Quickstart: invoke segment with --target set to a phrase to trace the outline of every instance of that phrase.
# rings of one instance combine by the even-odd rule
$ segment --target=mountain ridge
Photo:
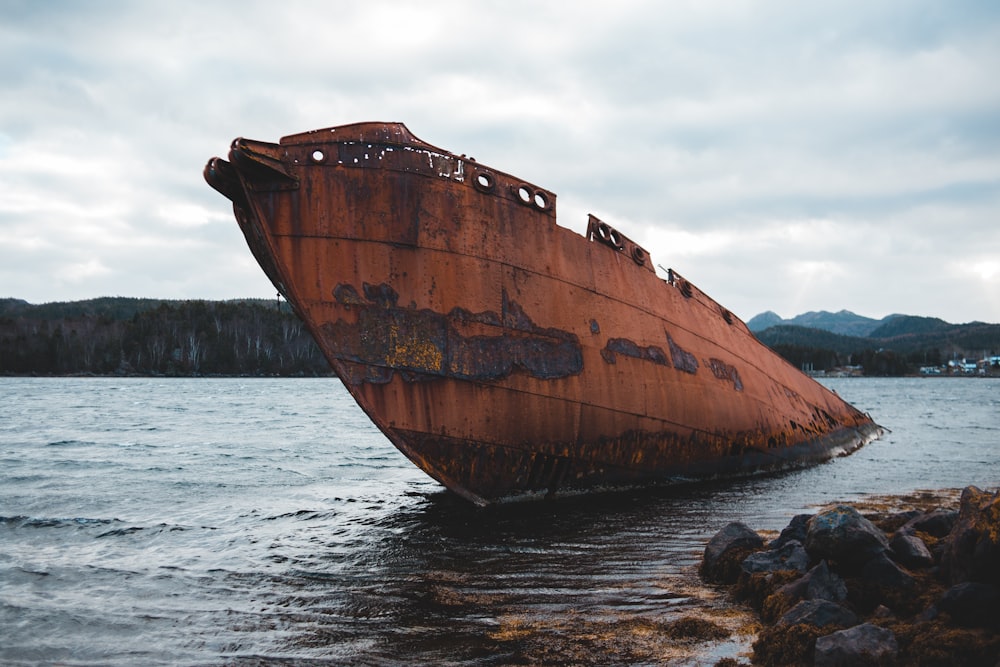
[[[884,338],[913,333],[926,333],[955,327],[989,325],[990,323],[976,321],[960,324],[950,323],[940,318],[910,315],[895,313],[880,319],[865,317],[842,308],[839,312],[821,311],[809,311],[785,320],[773,311],[766,311],[755,316],[747,321],[748,328],[756,334],[776,326],[795,326],[826,331],[841,335],[868,338]]]

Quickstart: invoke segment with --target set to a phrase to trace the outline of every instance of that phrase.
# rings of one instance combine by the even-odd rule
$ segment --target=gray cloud
[[[115,294],[178,298],[272,296],[272,289],[250,258],[226,202],[201,182],[201,167],[238,135],[274,141],[284,134],[360,120],[401,120],[427,141],[524,177],[558,193],[562,225],[582,231],[588,211],[597,214],[647,246],[657,262],[677,269],[744,318],[770,308],[788,317],[804,310],[847,308],[876,318],[894,312],[941,316],[952,321],[1000,319],[1000,82],[1000,9],[988,2],[799,3],[795,2],[584,3],[350,2],[292,2],[284,3],[7,2],[0,9],[0,226],[0,293],[39,302]]]

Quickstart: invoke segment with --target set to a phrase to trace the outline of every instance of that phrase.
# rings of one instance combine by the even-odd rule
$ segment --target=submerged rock
[[[848,629],[839,631],[816,639],[814,661],[815,667],[855,667],[884,665],[894,663],[899,650],[894,632],[871,624],[862,624]]]

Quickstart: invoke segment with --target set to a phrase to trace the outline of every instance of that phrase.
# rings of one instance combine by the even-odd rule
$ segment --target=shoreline
[[[815,513],[797,516],[783,531],[754,530],[740,524],[745,531],[719,559],[710,562],[713,544],[727,531],[735,535],[734,523],[723,528],[706,546],[699,577],[756,618],[758,625],[747,650],[725,656],[715,663],[718,667],[825,664],[822,654],[836,636],[838,641],[862,627],[887,638],[890,653],[850,658],[860,664],[995,665],[1000,659],[1000,622],[993,617],[996,599],[955,601],[958,593],[976,587],[996,597],[1000,588],[993,574],[958,572],[957,560],[974,533],[979,552],[987,548],[995,561],[997,534],[1000,523],[1000,491],[968,487],[918,490],[901,494],[870,494],[846,504],[833,502],[814,505]],[[787,567],[791,560],[783,560],[776,568],[757,568],[770,557],[798,550],[807,555],[797,537],[810,547],[820,544],[813,534],[824,521],[837,521],[851,509],[886,537],[886,548],[864,563],[847,563],[848,555],[857,553],[859,543],[852,544],[849,551],[827,553],[811,555],[808,572],[800,565],[797,570]],[[923,542],[932,561],[909,560],[901,555],[903,538]],[[799,582],[808,581],[808,594]],[[757,535],[759,543],[748,546]]]

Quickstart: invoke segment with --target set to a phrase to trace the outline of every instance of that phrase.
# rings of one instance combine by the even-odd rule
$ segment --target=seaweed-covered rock
[[[850,627],[859,623],[859,619],[855,613],[844,607],[828,600],[816,599],[801,601],[779,618],[776,624],[780,626],[787,625],[806,624],[819,627],[831,626]]]
[[[804,544],[808,530],[808,524],[813,515],[809,514],[801,514],[793,517],[789,523],[780,533],[768,546],[771,549],[778,549],[788,542],[793,540],[798,542]]]
[[[760,535],[741,522],[734,522],[725,526],[710,540],[705,549],[700,573],[707,581],[719,583],[735,583],[739,575],[741,563],[747,555],[763,547],[763,540]]]
[[[813,559],[830,559],[847,570],[858,569],[875,556],[889,550],[888,540],[882,532],[854,508],[846,505],[839,505],[835,508],[817,514],[810,520],[805,545],[806,550]]]
[[[938,610],[949,614],[954,621],[960,625],[975,627],[995,628],[1000,627],[1000,587],[990,584],[975,582],[963,582],[948,589],[937,604]]]
[[[894,662],[898,654],[898,644],[892,631],[867,623],[833,633],[816,639],[814,661],[815,667],[855,667],[883,665]]]
[[[862,580],[870,584],[892,589],[911,589],[915,587],[915,579],[883,553],[867,561],[863,567],[861,573]]]
[[[985,492],[972,485],[962,491],[959,515],[952,530],[945,539],[941,566],[947,580],[953,584],[969,581],[1000,584],[1000,492],[994,493]]]
[[[741,567],[744,572],[750,574],[764,572],[771,572],[791,570],[804,573],[808,570],[809,558],[807,553],[801,543],[796,540],[789,540],[779,547],[753,553],[743,560]]]
[[[959,515],[958,511],[939,508],[930,512],[920,513],[905,523],[897,532],[905,534],[914,534],[918,532],[923,532],[938,538],[943,537],[950,533]]]
[[[847,599],[847,587],[842,578],[830,571],[826,561],[822,561],[803,576],[779,588],[765,600],[762,612],[766,618],[774,619],[779,617],[800,601],[805,600],[823,599],[834,602],[841,602]]]
[[[915,535],[897,532],[890,541],[890,548],[895,559],[906,567],[922,568],[931,567],[934,563],[933,556],[922,539]]]

